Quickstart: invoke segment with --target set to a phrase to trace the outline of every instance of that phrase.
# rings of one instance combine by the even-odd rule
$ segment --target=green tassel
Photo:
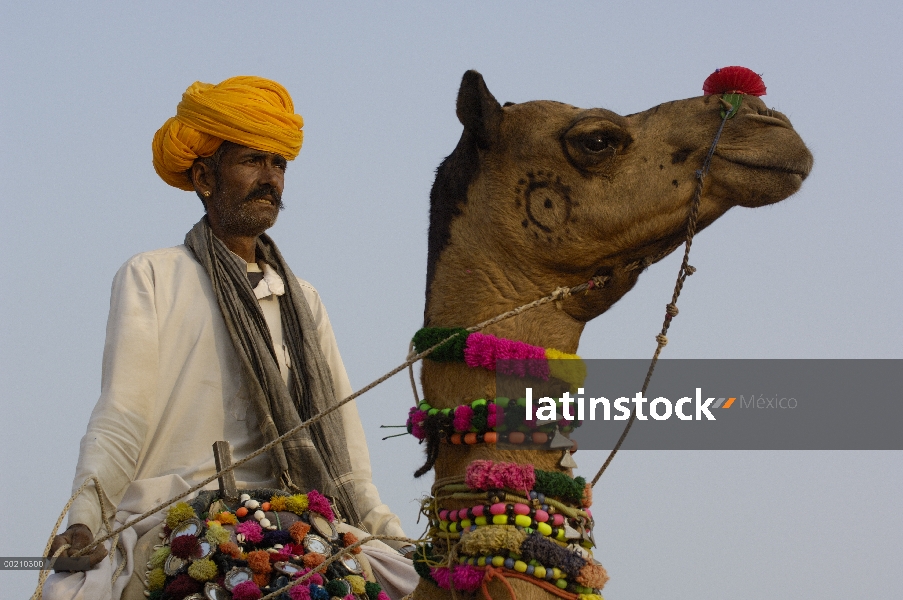
[[[416,332],[413,338],[415,352],[420,353],[447,339],[448,341],[435,350],[429,355],[429,359],[438,362],[460,362],[464,360],[464,353],[468,332],[463,328],[423,328]]]
[[[583,477],[572,478],[563,473],[545,471],[537,469],[535,471],[536,482],[533,490],[543,493],[543,494],[579,504],[582,500],[586,482]]]
[[[380,591],[382,590],[380,584],[373,582],[366,582],[365,587],[365,592],[369,600],[376,600]]]

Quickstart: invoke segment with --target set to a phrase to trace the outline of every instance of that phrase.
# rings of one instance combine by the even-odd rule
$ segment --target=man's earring
[[[209,198],[211,194],[211,192],[209,191],[205,191],[204,190],[203,195],[205,198]]]

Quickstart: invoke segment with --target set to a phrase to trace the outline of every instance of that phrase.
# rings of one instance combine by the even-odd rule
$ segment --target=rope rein
[[[678,315],[677,302],[686,278],[697,270],[689,264],[689,255],[693,239],[697,231],[698,218],[704,181],[710,167],[711,160],[726,123],[730,117],[732,108],[726,110],[712,143],[701,168],[695,172],[696,184],[694,195],[691,202],[687,223],[687,231],[684,252],[670,303],[666,305],[666,312],[660,333],[656,336],[657,346],[652,357],[640,394],[645,394],[662,350],[668,341],[667,334],[673,317]],[[615,456],[625,440],[636,418],[636,412],[631,408],[630,416],[621,435],[604,463],[591,481],[591,486],[594,487]]]

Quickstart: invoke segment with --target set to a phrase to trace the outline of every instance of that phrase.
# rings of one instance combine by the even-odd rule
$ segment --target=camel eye
[[[627,148],[632,143],[632,138],[625,128],[606,118],[592,116],[575,123],[563,136],[562,142],[568,158],[577,169],[599,173],[611,168],[614,162]]]
[[[603,133],[597,133],[588,135],[581,140],[583,147],[586,151],[594,154],[602,152],[613,147],[613,140],[608,136]]]

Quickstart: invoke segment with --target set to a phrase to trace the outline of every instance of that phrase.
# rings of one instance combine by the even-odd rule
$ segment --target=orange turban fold
[[[156,132],[153,142],[153,165],[158,175],[168,184],[187,191],[195,190],[186,172],[197,158],[211,156],[225,140],[259,150],[278,154],[289,160],[296,158],[303,143],[303,118],[295,113],[291,98],[283,86],[271,80],[250,76],[240,76],[228,79],[216,85],[196,82],[187,89],[178,105],[176,116],[171,118]]]

